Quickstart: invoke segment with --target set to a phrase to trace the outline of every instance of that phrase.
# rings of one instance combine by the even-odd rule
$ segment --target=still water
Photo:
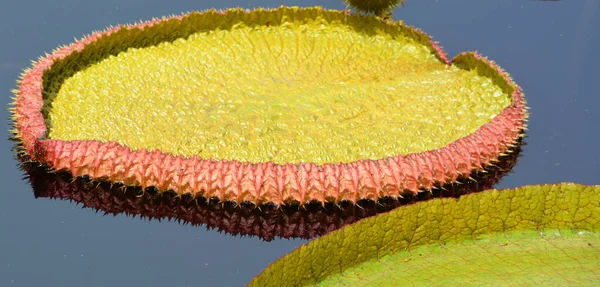
[[[476,50],[492,59],[509,72],[525,92],[531,111],[526,142],[517,167],[497,184],[497,188],[514,187],[518,185],[567,181],[589,184],[600,184],[600,158],[597,147],[600,139],[600,100],[598,89],[600,74],[600,2],[595,0],[579,1],[534,1],[524,0],[476,1],[407,0],[405,7],[395,11],[394,16],[408,24],[421,28],[439,42],[451,57],[462,51]],[[68,201],[36,199],[28,182],[22,180],[23,176],[11,151],[12,143],[8,140],[9,116],[7,109],[0,110],[6,137],[0,141],[0,171],[2,182],[0,206],[0,286],[242,286],[273,261],[305,242],[301,240],[277,239],[268,243],[256,237],[237,237],[204,228],[165,221],[148,221],[123,215],[106,216]],[[332,9],[341,9],[345,7],[341,0],[280,1],[266,0],[245,1],[135,0],[126,1],[42,0],[14,1],[3,0],[0,15],[0,88],[3,106],[8,105],[15,82],[22,70],[41,55],[84,35],[111,25],[134,22],[194,10],[234,7],[252,8],[284,5],[321,6]]]

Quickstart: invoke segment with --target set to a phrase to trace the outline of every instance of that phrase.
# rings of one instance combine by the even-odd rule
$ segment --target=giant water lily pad
[[[502,154],[509,152],[521,133],[526,115],[524,101],[519,87],[496,65],[475,53],[461,53],[450,62],[440,48],[423,32],[400,23],[386,24],[377,18],[315,8],[282,7],[278,9],[208,11],[114,28],[86,37],[43,58],[24,74],[15,101],[15,133],[22,143],[23,153],[58,170],[67,169],[73,174],[135,186],[150,187],[235,202],[276,203],[335,202],[398,196],[454,181],[494,162]]]
[[[252,281],[250,286],[455,286],[595,286],[600,279],[600,186],[587,186],[569,183],[555,185],[528,186],[514,189],[488,191],[464,196],[458,199],[436,199],[398,208],[387,213],[365,219],[312,241],[276,261]]]

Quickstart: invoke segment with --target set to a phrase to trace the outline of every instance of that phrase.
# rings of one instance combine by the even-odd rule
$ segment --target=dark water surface
[[[600,184],[600,157],[597,150],[600,139],[600,55],[600,0],[556,1],[501,0],[494,1],[466,0],[456,1],[408,0],[405,8],[396,10],[395,18],[422,29],[434,37],[452,57],[460,51],[476,50],[494,60],[511,74],[524,90],[531,110],[528,135],[522,156],[513,173],[505,177],[496,187],[501,188],[530,184],[569,181],[590,184]],[[233,237],[213,230],[170,222],[147,221],[125,216],[104,216],[70,202],[34,198],[31,187],[24,181],[11,151],[12,144],[6,131],[0,143],[0,171],[2,182],[0,202],[0,286],[242,286],[273,261],[306,241],[300,240],[278,240],[266,242],[254,237]],[[3,94],[2,105],[7,106],[16,80],[23,69],[39,56],[84,35],[111,25],[133,22],[186,11],[240,6],[247,8],[285,5],[322,6],[334,9],[345,8],[340,0],[312,1],[248,1],[132,0],[124,1],[42,0],[14,1],[2,0],[0,12],[0,90]],[[9,129],[7,109],[0,110],[4,131]]]

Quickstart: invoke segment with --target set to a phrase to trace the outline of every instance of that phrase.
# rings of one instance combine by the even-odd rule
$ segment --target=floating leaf
[[[436,199],[402,207],[381,215],[365,219],[324,236],[300,247],[272,264],[251,282],[250,286],[387,286],[414,285],[537,286],[595,285],[600,279],[600,186],[587,186],[569,183],[554,185],[528,186],[514,189],[494,190],[464,196],[457,199]]]
[[[372,200],[412,193],[457,180],[496,162],[500,155],[511,152],[522,132],[527,114],[521,89],[499,67],[476,53],[462,53],[449,62],[443,51],[423,32],[399,23],[387,24],[374,17],[317,8],[282,7],[278,9],[205,11],[128,26],[120,26],[88,36],[41,59],[24,75],[17,92],[14,111],[15,134],[22,144],[22,153],[57,170],[67,170],[73,174],[130,186],[151,187],[226,201],[276,204]]]

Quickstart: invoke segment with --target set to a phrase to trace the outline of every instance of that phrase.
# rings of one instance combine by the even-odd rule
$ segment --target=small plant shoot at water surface
[[[404,0],[344,0],[349,6],[355,9],[360,12],[367,13],[371,13],[381,18],[386,21],[391,20],[392,14],[392,9],[400,5],[404,5]]]
[[[522,146],[528,113],[523,91],[503,69],[477,52],[463,52],[451,58],[425,32],[391,19],[391,9],[404,5],[404,1],[383,0],[373,1],[346,0],[349,10],[328,10],[321,7],[296,7],[208,10],[115,27],[94,33],[41,58],[22,74],[11,108],[15,149],[38,197],[66,198],[108,213],[125,213],[154,218],[173,218],[237,234],[258,236],[263,239],[322,236],[275,262],[251,282],[250,286],[303,286],[311,284],[353,286],[396,286],[396,282],[455,284],[510,284],[580,283],[598,279],[600,213],[598,187],[567,183],[500,190],[489,189],[514,166]],[[260,222],[260,228],[232,224],[236,211],[240,222]],[[429,270],[457,264],[432,276]],[[516,262],[529,271],[523,275]],[[351,215],[343,210],[347,207],[354,208]],[[495,256],[481,256],[482,250]],[[475,271],[472,266],[487,266]]]

